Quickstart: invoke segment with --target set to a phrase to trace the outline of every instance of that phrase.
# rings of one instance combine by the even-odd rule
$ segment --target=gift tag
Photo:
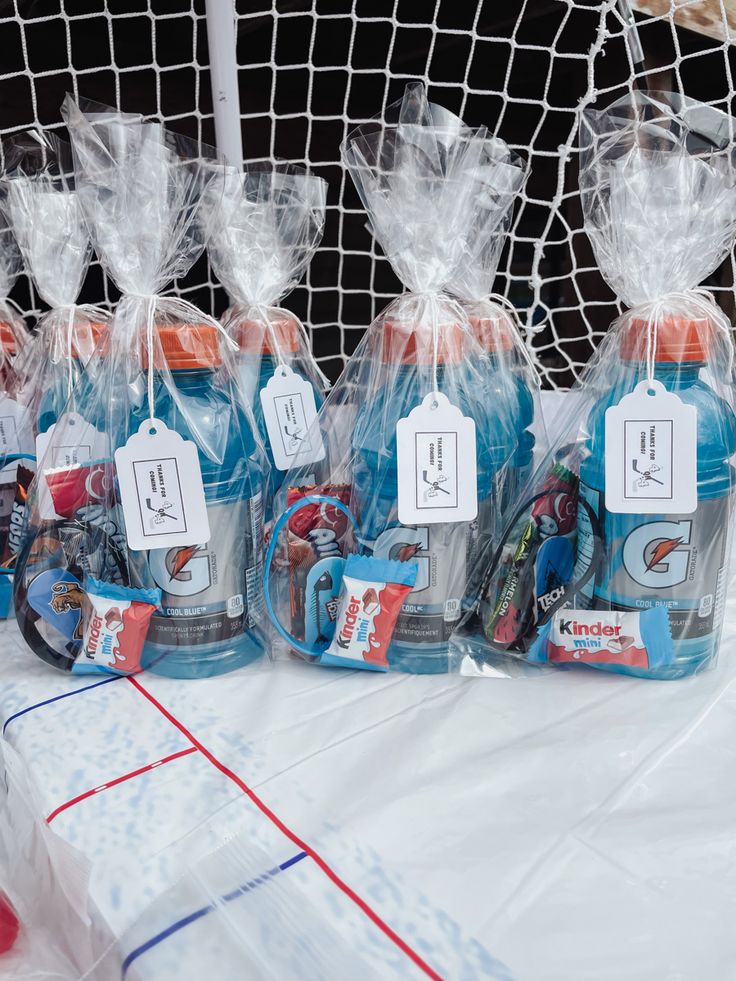
[[[633,392],[623,397],[618,404],[609,408],[605,415],[605,505],[609,512],[639,514],[690,514],[697,509],[697,410],[666,389],[658,380],[640,382]]]
[[[36,438],[36,457],[43,469],[39,469],[38,507],[40,516],[45,520],[52,520],[58,516],[54,508],[45,476],[45,471],[59,467],[68,467],[105,456],[107,449],[106,437],[80,415],[74,411],[63,414],[46,432],[38,434]]]
[[[275,466],[279,470],[286,470],[295,464],[308,464],[324,459],[325,451],[319,427],[313,425],[317,416],[317,412],[313,387],[309,381],[297,374],[288,365],[279,365],[265,387],[259,393],[269,440]]]
[[[4,456],[13,453],[19,453],[31,448],[27,445],[29,435],[27,418],[28,414],[26,408],[7,396],[0,396],[0,455]],[[30,439],[31,447],[33,440],[31,435]]]
[[[398,516],[403,525],[472,521],[477,515],[476,428],[473,418],[465,417],[442,393],[430,393],[406,418],[400,419],[397,425]]]
[[[205,544],[211,538],[200,465],[196,445],[170,429],[159,419],[144,421],[123,447],[115,451],[115,463],[128,543],[131,549],[138,550]]]

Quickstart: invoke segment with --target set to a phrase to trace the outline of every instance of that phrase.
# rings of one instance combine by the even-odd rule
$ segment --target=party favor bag
[[[628,309],[614,323],[571,394],[551,454],[537,470],[486,569],[480,600],[458,628],[452,646],[461,670],[471,673],[499,666],[507,656],[536,664],[585,664],[604,670],[650,678],[679,678],[712,665],[718,649],[728,577],[736,436],[732,381],[733,346],[729,321],[701,284],[731,251],[736,227],[736,195],[732,119],[710,107],[667,93],[634,93],[601,112],[586,111],[583,118],[581,187],[586,229],[604,277]]]
[[[321,410],[309,438],[321,455],[289,472],[273,509],[278,516],[267,556],[267,597],[276,626],[292,649],[323,664],[434,673],[448,670],[448,639],[465,606],[474,600],[470,578],[480,521],[493,522],[504,480],[524,430],[515,377],[503,349],[494,364],[480,345],[463,306],[445,291],[473,250],[481,210],[486,210],[483,174],[488,162],[485,130],[470,130],[457,116],[427,102],[423,87],[413,84],[386,116],[349,134],[342,154],[368,213],[373,232],[408,291],[392,302],[369,328]]]
[[[260,610],[262,494],[266,466],[249,411],[240,399],[229,342],[219,324],[185,300],[160,295],[169,282],[184,275],[205,247],[208,231],[200,210],[202,196],[222,181],[222,171],[198,145],[139,118],[67,99],[63,108],[74,151],[77,191],[100,261],[123,294],[110,325],[51,434],[39,470],[47,484],[58,520],[46,520],[37,497],[31,503],[31,535],[19,561],[15,584],[16,613],[25,637],[38,655],[63,670],[132,672],[144,667],[176,677],[197,677],[229,670],[261,656]],[[73,448],[61,463],[59,452],[64,446]]]
[[[52,308],[38,318],[33,342],[26,345],[14,362],[12,392],[5,402],[6,426],[13,462],[6,467],[10,508],[2,536],[2,566],[12,570],[22,545],[27,501],[37,455],[44,455],[46,434],[59,417],[84,364],[89,359],[98,336],[108,322],[108,311],[75,303],[91,259],[91,244],[74,186],[71,146],[50,133],[33,130],[7,138],[4,144],[6,167],[2,182],[2,209],[12,228],[39,297]],[[39,488],[39,508],[46,518],[57,517],[44,485]]]

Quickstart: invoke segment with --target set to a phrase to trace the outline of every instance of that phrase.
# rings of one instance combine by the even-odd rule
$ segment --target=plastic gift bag
[[[504,473],[518,448],[518,433],[524,429],[513,371],[502,350],[495,365],[479,344],[463,307],[445,291],[471,252],[480,210],[485,208],[483,175],[487,162],[486,131],[468,129],[457,116],[427,102],[423,87],[411,84],[401,102],[389,108],[385,118],[350,133],[342,154],[369,214],[371,226],[397,274],[410,290],[393,301],[369,328],[321,410],[309,440],[321,456],[289,471],[273,511],[278,515],[267,557],[267,602],[271,604],[274,622],[293,650],[320,663],[431,673],[448,670],[448,637],[473,595],[469,577],[479,521],[496,522]],[[354,551],[378,563],[343,578],[346,555]],[[398,611],[394,610],[397,591],[412,584]]]
[[[733,346],[729,322],[710,294],[699,286],[731,251],[736,227],[736,185],[733,151],[734,120],[713,108],[667,93],[634,93],[601,112],[584,112],[581,183],[585,225],[603,275],[628,308],[614,323],[568,400],[563,424],[548,459],[539,468],[486,569],[480,600],[452,638],[460,670],[472,673],[500,663],[506,655],[535,664],[585,664],[608,671],[651,678],[680,678],[711,665],[718,651],[728,573],[736,443],[732,379]]]
[[[52,308],[38,319],[33,342],[26,345],[13,366],[12,394],[4,401],[3,424],[7,431],[6,485],[7,507],[1,536],[3,568],[12,569],[21,547],[27,499],[38,453],[43,454],[45,434],[56,421],[109,316],[106,310],[75,304],[91,258],[91,244],[73,182],[71,150],[69,144],[48,133],[33,130],[8,138],[4,144],[6,168],[3,180],[2,208],[20,247],[27,270],[41,299]],[[44,487],[39,502],[46,517],[56,516]],[[11,584],[5,583],[10,604]]]
[[[218,323],[182,299],[159,295],[171,280],[183,276],[203,250],[208,232],[199,207],[203,194],[221,181],[222,169],[203,155],[203,148],[152,123],[90,104],[80,106],[68,98],[63,108],[75,156],[77,190],[100,261],[123,294],[110,325],[55,426],[40,467],[59,519],[50,521],[42,514],[39,495],[31,503],[31,533],[14,578],[16,611],[23,634],[37,655],[58,667],[77,672],[134,672],[143,667],[176,677],[199,677],[227,671],[260,657],[262,491],[267,464],[236,382],[229,342]],[[60,467],[57,447],[76,448]]]
[[[224,193],[213,195],[213,228],[208,247],[210,262],[234,303],[223,316],[222,323],[238,347],[237,362],[244,395],[253,412],[271,467],[271,482],[264,501],[266,521],[270,521],[273,494],[279,489],[286,470],[299,459],[300,450],[322,400],[327,383],[312,356],[305,328],[294,313],[274,305],[298,283],[323,235],[326,200],[326,181],[292,164],[247,163],[243,172],[226,168]]]

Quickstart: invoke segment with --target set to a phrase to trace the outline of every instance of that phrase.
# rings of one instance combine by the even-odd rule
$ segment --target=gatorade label
[[[260,537],[262,523],[260,493],[253,498],[208,505],[210,538],[207,544],[151,550],[148,554],[149,567],[155,582],[162,590],[161,607],[164,613],[152,616],[148,637],[149,642],[162,646],[192,647],[225,641],[240,635],[258,616],[262,601],[260,585]]]
[[[603,529],[605,560],[594,581],[589,581],[578,596],[578,605],[589,609],[638,610],[661,606],[668,610],[673,638],[677,640],[705,637],[720,626],[725,595],[729,518],[729,496],[699,501],[696,512],[681,515],[639,516],[613,514],[606,511],[604,494],[580,482],[580,493],[598,515]],[[578,522],[578,563],[582,565],[593,551],[592,528],[582,507]]]
[[[403,605],[394,630],[393,640],[400,643],[443,644],[448,640],[461,615],[467,580],[467,565],[471,531],[468,523],[406,527],[401,525],[388,528],[369,546],[376,558],[416,562],[418,567],[415,586]]]

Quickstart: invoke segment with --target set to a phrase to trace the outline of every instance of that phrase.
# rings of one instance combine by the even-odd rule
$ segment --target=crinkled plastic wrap
[[[212,194],[208,200],[213,210],[212,231],[208,246],[210,263],[234,302],[221,321],[237,346],[236,358],[243,392],[254,416],[271,465],[271,481],[264,500],[267,519],[271,518],[272,498],[281,485],[285,471],[294,461],[300,441],[295,439],[292,446],[283,440],[284,430],[268,433],[261,394],[272,379],[280,380],[286,396],[298,391],[302,399],[311,397],[317,409],[321,405],[327,383],[312,355],[304,326],[293,312],[276,305],[299,281],[322,238],[325,219],[326,181],[297,166],[288,164],[245,163],[243,172],[226,167],[223,193]],[[286,424],[290,431],[298,434],[297,427]]]
[[[18,311],[13,302],[8,299],[15,282],[23,267],[22,257],[12,231],[7,224],[4,214],[0,213],[0,381],[3,393],[12,388],[12,375],[10,370],[19,354],[25,349],[30,338],[23,318]]]
[[[3,567],[12,569],[20,551],[27,498],[35,467],[37,437],[43,437],[58,418],[109,317],[108,311],[75,303],[91,259],[91,243],[75,188],[70,145],[51,134],[32,130],[7,139],[4,145],[6,168],[3,180],[2,207],[22,252],[25,265],[41,299],[52,308],[37,321],[34,340],[25,347],[14,363],[13,393],[4,403],[7,455],[3,475],[7,477],[7,514],[0,538]]]
[[[485,570],[479,601],[457,629],[451,645],[459,671],[477,673],[511,663],[584,665],[613,672],[657,679],[683,678],[712,665],[718,651],[730,559],[736,425],[733,408],[733,346],[729,321],[701,284],[730,253],[736,229],[736,186],[733,151],[733,120],[717,110],[669,93],[634,93],[601,112],[584,112],[581,183],[586,229],[604,276],[629,309],[615,321],[560,414],[552,451],[536,471]]]
[[[372,230],[408,291],[392,302],[370,326],[319,413],[318,425],[309,433],[314,457],[289,471],[273,510],[277,517],[267,557],[267,597],[275,624],[292,649],[315,662],[375,668],[372,653],[389,645],[387,668],[432,674],[448,670],[448,639],[464,608],[474,601],[473,567],[478,543],[497,536],[506,474],[518,461],[519,435],[528,427],[520,408],[516,375],[504,349],[489,357],[463,306],[446,291],[477,246],[478,227],[490,226],[484,175],[488,174],[487,132],[468,128],[457,116],[427,102],[423,86],[409,85],[403,100],[387,110],[386,116],[349,134],[342,153],[368,213]],[[342,575],[345,557],[354,552],[374,558],[373,581],[361,580],[360,596],[351,596]],[[411,563],[414,586],[392,627],[383,602],[407,577],[396,574],[395,562]],[[398,452],[397,428],[417,427],[418,413],[427,414],[427,437],[418,449]],[[417,482],[414,490],[400,503],[399,490]],[[407,465],[414,470],[409,482],[398,474]],[[401,514],[418,513],[421,520],[399,521]],[[335,634],[336,622],[346,627]]]
[[[123,293],[109,326],[55,426],[39,465],[38,493],[30,499],[30,537],[20,557],[15,582],[16,612],[23,636],[38,656],[62,670],[87,673],[112,672],[129,674],[143,668],[178,677],[197,677],[224,672],[262,656],[260,573],[263,483],[267,466],[250,413],[240,397],[229,342],[216,322],[184,300],[159,295],[172,279],[183,276],[203,250],[208,232],[199,207],[203,194],[221,182],[221,168],[201,148],[153,123],[67,98],[63,108],[74,151],[77,193],[101,263]],[[168,429],[194,444],[202,479],[210,539],[195,546],[130,549],[114,455],[134,435],[153,438]],[[144,501],[163,530],[173,518]],[[40,486],[46,486],[55,515],[46,512]]]

